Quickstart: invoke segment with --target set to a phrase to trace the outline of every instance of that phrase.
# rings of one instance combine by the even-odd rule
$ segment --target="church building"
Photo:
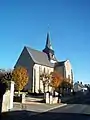
[[[73,73],[71,65],[69,60],[61,61],[57,60],[55,54],[55,53],[52,47],[50,40],[49,33],[47,33],[47,36],[45,48],[41,51],[39,51],[27,46],[24,47],[15,65],[15,68],[19,66],[23,66],[24,67],[28,70],[29,80],[27,84],[24,89],[25,90],[29,90],[33,92],[34,94],[34,92],[38,93],[39,91],[43,92],[43,85],[41,80],[40,79],[40,74],[44,72],[46,73],[50,73],[55,70],[61,74],[62,74],[64,78],[70,78],[72,83],[73,79]],[[47,92],[47,87],[46,90]]]

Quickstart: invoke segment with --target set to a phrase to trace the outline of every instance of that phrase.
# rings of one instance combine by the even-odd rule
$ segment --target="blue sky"
[[[89,83],[90,79],[90,1],[88,0],[0,0],[0,68],[4,68],[8,69],[9,68],[13,68],[13,67],[21,52],[24,46],[26,45],[39,50],[41,50],[45,47],[46,34],[48,30],[48,26],[49,24],[49,28],[52,46],[55,51],[56,56],[59,60],[63,60],[68,59],[70,60],[74,71],[75,81],[79,80],[84,82]]]

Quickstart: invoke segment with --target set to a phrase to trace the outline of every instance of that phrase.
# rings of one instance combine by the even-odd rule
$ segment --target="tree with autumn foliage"
[[[51,76],[50,79],[50,85],[52,88],[52,95],[56,89],[59,89],[59,95],[60,93],[60,87],[62,83],[63,79],[62,75],[59,73],[55,71],[53,72],[51,72],[50,75]]]
[[[51,77],[50,86],[54,88],[58,88],[61,84],[63,79],[62,75],[55,71],[53,72],[51,72],[50,75]]]
[[[20,92],[24,87],[27,83],[29,78],[28,76],[27,69],[25,69],[25,68],[20,66],[20,67],[15,68],[12,73],[12,79],[15,83],[16,90],[18,90],[18,94],[20,94]]]

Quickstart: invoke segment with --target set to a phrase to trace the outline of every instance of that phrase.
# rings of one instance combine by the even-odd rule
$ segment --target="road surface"
[[[13,111],[11,117],[7,118],[9,117],[4,117],[4,119],[2,120],[26,120],[24,119],[31,120],[90,120],[90,95],[87,95],[87,96],[80,99],[78,99],[72,102],[72,101],[69,102],[67,106],[60,108],[55,109],[44,113],[40,113],[36,115],[32,115],[31,117],[30,112],[29,110],[29,112],[25,111],[20,111],[20,114],[18,110],[16,114],[15,115]]]
[[[35,116],[30,117],[32,118],[32,120],[40,119],[38,120],[48,120],[46,119],[53,120],[90,120],[90,95],[86,95],[88,96],[82,98],[82,97],[74,101],[70,101],[68,105],[64,107],[55,109],[51,111],[49,111],[45,113]]]

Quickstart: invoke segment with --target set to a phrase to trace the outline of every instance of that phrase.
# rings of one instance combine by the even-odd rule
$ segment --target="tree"
[[[4,70],[5,69],[0,69],[0,111],[1,113],[2,105],[3,95],[4,95],[6,91],[9,87],[9,81],[8,81],[6,73],[9,72]]]
[[[11,71],[6,70],[8,71],[2,70],[0,70],[0,81],[4,84],[6,84],[8,90],[9,88],[10,90],[10,82],[12,78],[12,74]]]
[[[48,86],[49,82],[50,76],[48,73],[42,73],[40,76],[40,80],[42,81],[43,85],[43,91],[45,94],[45,88],[47,84]]]
[[[73,87],[73,80],[69,79],[71,78],[66,78],[67,88],[72,89]]]
[[[69,90],[73,88],[73,81],[72,83],[70,78],[63,78],[63,80],[61,86],[63,94],[64,94],[64,89]]]
[[[62,84],[63,78],[61,74],[55,71],[53,72],[51,72],[50,75],[50,85],[52,88],[52,94],[54,94],[54,91],[57,90],[60,96],[60,85]]]
[[[6,71],[6,72],[3,76],[2,80],[1,81],[7,85],[7,89],[10,89],[10,83],[12,79],[12,73],[8,71]]]
[[[45,102],[45,87],[48,86],[48,92],[49,90],[49,85],[50,75],[47,73],[43,72],[44,73],[41,73],[40,78],[41,82],[42,80],[43,86],[44,98],[43,98]]]
[[[58,88],[61,84],[63,79],[62,75],[55,71],[53,72],[51,72],[50,75],[51,77],[50,86],[54,88]]]
[[[1,81],[4,75],[5,74],[0,71],[0,81]]]
[[[55,71],[53,72],[51,72],[50,75],[50,85],[52,88],[52,95],[54,95],[54,91],[58,89],[59,89],[59,91],[58,94],[59,92],[58,97],[58,101],[59,103],[60,90],[60,86],[62,82],[63,78],[61,74]]]
[[[12,79],[15,83],[16,90],[18,90],[18,94],[20,95],[20,92],[24,87],[27,83],[29,78],[28,75],[27,70],[23,67],[20,66],[20,67],[15,68],[12,73]]]

